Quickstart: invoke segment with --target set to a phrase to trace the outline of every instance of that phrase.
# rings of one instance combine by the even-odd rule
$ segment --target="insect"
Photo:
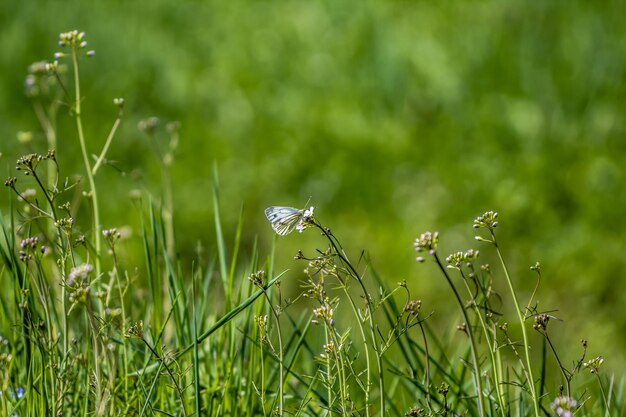
[[[277,206],[273,206],[265,209],[265,214],[270,222],[272,227],[277,234],[284,236],[290,233],[297,228],[300,232],[305,228],[304,221],[312,217],[313,213],[313,207],[307,210],[303,209],[302,210],[290,207]]]

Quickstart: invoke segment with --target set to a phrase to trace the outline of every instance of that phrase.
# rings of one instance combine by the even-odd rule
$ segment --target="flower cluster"
[[[9,343],[8,339],[4,338],[5,337],[0,336],[0,370],[8,371],[14,358],[8,347]],[[4,383],[0,379],[0,384]],[[8,377],[8,373],[6,376]]]
[[[102,233],[108,245],[112,248],[115,244],[121,237],[122,236],[120,232],[115,228],[110,228],[112,229],[107,229],[102,231]]]
[[[470,249],[465,252],[458,252],[451,254],[446,257],[446,261],[449,265],[448,264],[448,268],[460,269],[464,265],[469,267],[475,262],[478,257],[480,252],[478,250]]]
[[[533,324],[533,328],[538,331],[545,331],[547,328],[548,323],[550,319],[550,316],[546,314],[540,314],[536,316],[535,317],[535,324]]]
[[[79,47],[83,48],[87,46],[87,42],[84,40],[85,34],[84,32],[79,32],[76,30],[62,33],[59,36],[60,40],[59,41],[59,46],[63,47],[68,46],[74,46],[78,45]]]
[[[405,306],[403,311],[408,314],[412,316],[417,317],[421,308],[421,300],[409,300]]]
[[[576,411],[577,401],[574,399],[567,396],[559,396],[552,402],[551,407],[556,413],[558,417],[572,417]]]
[[[404,414],[407,417],[417,417],[424,416],[426,412],[423,408],[417,407],[416,406],[411,408]]]
[[[138,129],[143,132],[150,136],[153,135],[156,129],[160,123],[160,119],[156,117],[150,117],[150,118],[139,121],[138,125]]]
[[[34,255],[37,251],[39,243],[39,237],[31,237],[21,241],[20,246],[19,257],[21,261],[27,263],[32,260]],[[46,247],[42,245],[40,251],[42,255],[45,251]]]
[[[316,318],[312,320],[312,324],[319,324],[319,319],[327,323],[331,326],[334,324],[334,310],[329,304],[324,304],[319,307],[313,310],[313,314]]]
[[[266,338],[268,326],[268,317],[267,315],[263,315],[261,316],[254,316],[254,320],[256,325],[259,330],[259,336],[262,341]]]
[[[589,369],[590,373],[595,374],[597,374],[604,361],[603,357],[601,356],[597,356],[599,357],[594,358],[583,364],[585,368]]]
[[[55,223],[55,226],[60,229],[61,229],[67,233],[69,233],[70,232],[75,221],[73,217],[64,217],[66,218],[62,218],[58,219]]]
[[[75,305],[82,304],[86,304],[90,292],[89,283],[89,275],[93,270],[93,266],[90,264],[83,264],[72,269],[65,283],[69,289],[69,300],[72,304],[73,309]]]
[[[265,281],[266,275],[266,274],[264,270],[260,270],[256,272],[251,274],[248,278],[252,283],[254,285],[261,288],[265,286],[266,280]]]
[[[486,228],[490,230],[494,229],[498,224],[497,220],[498,212],[488,211],[482,215],[476,218],[473,225],[474,228]]]
[[[77,30],[61,33],[59,36],[59,46],[64,47],[69,47],[77,49],[83,49],[87,47],[87,43],[85,39],[85,33]],[[55,59],[59,59],[66,55],[62,53],[58,52],[55,55]],[[90,57],[96,54],[94,50],[89,50],[86,55]]]
[[[10,177],[5,181],[4,185],[10,188],[15,189],[15,185],[17,181],[17,178],[15,177]]]
[[[419,253],[426,251],[431,255],[435,253],[438,244],[438,240],[439,234],[437,232],[432,233],[428,231],[419,236],[414,243],[415,250]],[[423,262],[424,258],[420,256],[415,259],[419,262]]]
[[[312,206],[308,209],[303,210],[302,215],[297,225],[296,226],[296,230],[297,230],[301,233],[307,228],[313,225],[314,225],[314,216],[313,218],[314,206],[313,208]]]
[[[131,327],[126,331],[125,336],[126,338],[133,336],[140,338],[143,338],[143,321],[141,320],[131,325]]]
[[[331,342],[324,344],[323,347],[325,353],[321,353],[320,356],[321,358],[326,359],[328,354],[329,355],[333,356],[336,352],[335,344],[331,341]]]
[[[31,153],[33,154],[28,154],[21,157],[17,160],[16,165],[16,170],[20,171],[24,171],[25,175],[34,174],[38,163],[48,158],[46,156],[35,153]]]
[[[332,255],[333,253],[332,248],[328,248],[322,255],[322,256],[311,259],[308,263],[307,268],[305,268],[304,273],[310,276],[316,275],[320,274],[322,278],[328,275],[335,276],[337,275],[337,266],[334,259]]]
[[[322,284],[313,282],[309,282],[310,288],[305,291],[303,295],[306,297],[312,298],[324,302],[328,299],[326,290]]]

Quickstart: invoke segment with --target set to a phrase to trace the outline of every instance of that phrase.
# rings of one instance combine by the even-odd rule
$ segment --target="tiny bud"
[[[95,55],[95,51],[93,50],[91,50],[87,52],[86,55],[88,57],[93,57]]]

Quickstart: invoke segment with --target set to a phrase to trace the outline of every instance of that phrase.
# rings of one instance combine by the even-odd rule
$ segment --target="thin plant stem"
[[[343,356],[342,351],[342,347],[337,338],[336,332],[330,323],[326,321],[326,326],[327,330],[331,337],[333,345],[333,352],[337,366],[337,371],[339,379],[339,383],[340,391],[342,415],[346,417],[349,415],[347,411],[347,382],[345,374],[345,368]]]
[[[147,341],[145,338],[141,337],[141,339],[151,352],[157,359],[161,363],[162,363],[175,386],[178,395],[180,400],[183,414],[184,417],[188,416],[185,405],[185,402],[183,392],[177,380],[163,357],[158,354],[154,349]]]
[[[524,315],[520,307],[511,277],[497,242],[495,234],[492,228],[489,228],[490,233],[492,238],[492,242],[496,250],[506,278],[514,303],[519,322],[521,326],[523,339],[527,373],[527,380],[531,394],[535,415],[536,417],[540,417],[539,404],[535,388],[534,379],[531,366],[530,347],[526,328]]]
[[[333,394],[331,381],[332,371],[332,364],[330,355],[326,355],[326,360],[327,372],[326,379],[328,402],[328,406],[327,415],[329,416],[332,414],[331,409],[333,402],[332,398]],[[325,341],[327,345],[329,342],[328,329],[326,329],[325,334]]]
[[[606,417],[610,417],[609,407],[609,403],[599,374],[598,372],[594,372],[597,378],[600,388],[602,397],[605,407],[605,415]]]
[[[422,320],[419,320],[418,323],[424,344],[424,353],[425,359],[424,357],[425,365],[424,363],[425,377],[426,400],[428,407],[432,410],[431,396],[430,391],[430,360],[428,344],[425,331]]]
[[[99,208],[97,192],[94,179],[91,168],[87,151],[82,123],[80,85],[78,58],[76,46],[72,46],[72,59],[74,71],[75,97],[75,106],[74,110],[80,146],[86,173],[89,184],[92,203],[94,231],[95,264],[96,276],[100,276],[101,272],[101,268],[100,255],[101,251],[100,224]]]
[[[436,252],[432,253],[438,266],[444,275],[448,283],[454,294],[456,300],[459,306],[465,321],[467,333],[469,337],[474,370],[474,378],[476,386],[478,407],[479,416],[485,416],[484,401],[484,397],[482,389],[482,381],[481,381],[477,347],[470,320],[462,300],[458,292],[445,268],[441,262]]]
[[[121,122],[121,110],[120,113],[116,119],[103,147],[103,148],[92,169],[92,175],[95,176],[97,171],[104,159],[114,136]]]
[[[368,307],[367,316],[369,323],[372,348],[376,354],[378,373],[378,378],[380,394],[380,415],[384,417],[385,409],[384,381],[383,372],[382,359],[378,351],[377,346],[373,320],[373,304],[370,296],[360,276],[356,270],[347,259],[339,248],[334,237],[328,229],[324,228],[321,224],[314,222],[314,225],[321,230],[324,235],[329,241],[334,250],[337,255],[350,271],[352,276],[357,280],[361,288]],[[367,366],[366,373],[366,389],[365,393],[366,401],[366,414],[369,415],[369,393],[371,385],[371,381],[368,349],[366,342],[365,349]],[[360,325],[361,321],[358,314],[357,319]],[[366,340],[363,332],[364,341]]]
[[[279,348],[279,395],[279,416],[282,417],[283,416],[284,402],[284,395],[283,391],[284,381],[284,374],[283,351],[283,346],[281,332],[280,322],[278,313],[274,307],[268,294],[262,286],[263,291],[268,302],[268,305],[276,321],[277,325],[277,333]]]
[[[494,386],[500,409],[500,414],[505,417],[506,408],[503,402],[502,394],[500,390],[500,382],[497,370],[498,369],[495,354],[496,349],[497,351],[497,346],[489,344],[489,349],[488,349],[490,357],[494,382]],[[478,319],[486,341],[489,341],[491,338],[489,334],[489,331],[480,311],[474,299],[472,299],[472,306]],[[468,283],[468,280],[462,269],[458,268],[469,295],[473,298],[473,295]],[[472,327],[471,326],[468,322],[468,327]]]

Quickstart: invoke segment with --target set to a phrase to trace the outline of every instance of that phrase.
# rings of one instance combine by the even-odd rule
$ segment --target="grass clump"
[[[567,367],[549,330],[556,312],[540,309],[535,297],[542,276],[539,263],[530,268],[537,273],[535,290],[525,303],[517,291],[496,238],[497,213],[488,212],[474,220],[474,227],[485,232],[476,239],[492,248],[500,265],[496,268],[479,263],[479,250],[471,249],[440,257],[438,233],[424,232],[414,242],[418,262],[431,260],[449,287],[462,319],[453,337],[441,330],[436,308],[415,297],[404,280],[392,288],[362,256],[355,263],[332,230],[320,222],[313,210],[274,206],[265,212],[275,231],[284,236],[294,230],[319,233],[322,244],[316,251],[299,250],[294,257],[304,263],[303,273],[289,273],[291,279],[301,279],[302,291],[293,299],[284,297],[280,282],[286,273],[275,273],[272,252],[265,261],[255,243],[245,257],[240,254],[243,211],[230,249],[222,229],[217,172],[214,177],[215,256],[208,261],[190,261],[178,255],[175,238],[173,186],[170,173],[178,140],[178,125],[168,126],[170,142],[160,156],[164,195],[162,201],[139,194],[135,198],[143,257],[141,264],[128,264],[128,239],[122,226],[109,226],[97,198],[108,190],[96,180],[123,117],[124,99],[113,100],[119,112],[101,151],[90,161],[87,134],[81,114],[80,64],[87,46],[84,33],[74,31],[61,34],[60,45],[70,50],[54,57],[69,60],[73,83],[65,84],[66,68],[57,61],[32,65],[27,87],[50,151],[23,155],[16,164],[22,178],[11,177],[5,182],[13,207],[2,215],[1,278],[5,289],[0,296],[0,391],[1,415],[34,415],[307,416],[524,416],[619,415],[623,409],[623,380],[618,387],[601,372],[603,358],[587,359],[587,341],[582,342],[582,354]],[[58,134],[56,121],[62,107],[73,117],[86,180],[64,178],[55,150]],[[148,119],[139,127],[155,140],[156,119]],[[512,310],[515,325],[505,320]],[[580,376],[587,369],[592,377]]]

